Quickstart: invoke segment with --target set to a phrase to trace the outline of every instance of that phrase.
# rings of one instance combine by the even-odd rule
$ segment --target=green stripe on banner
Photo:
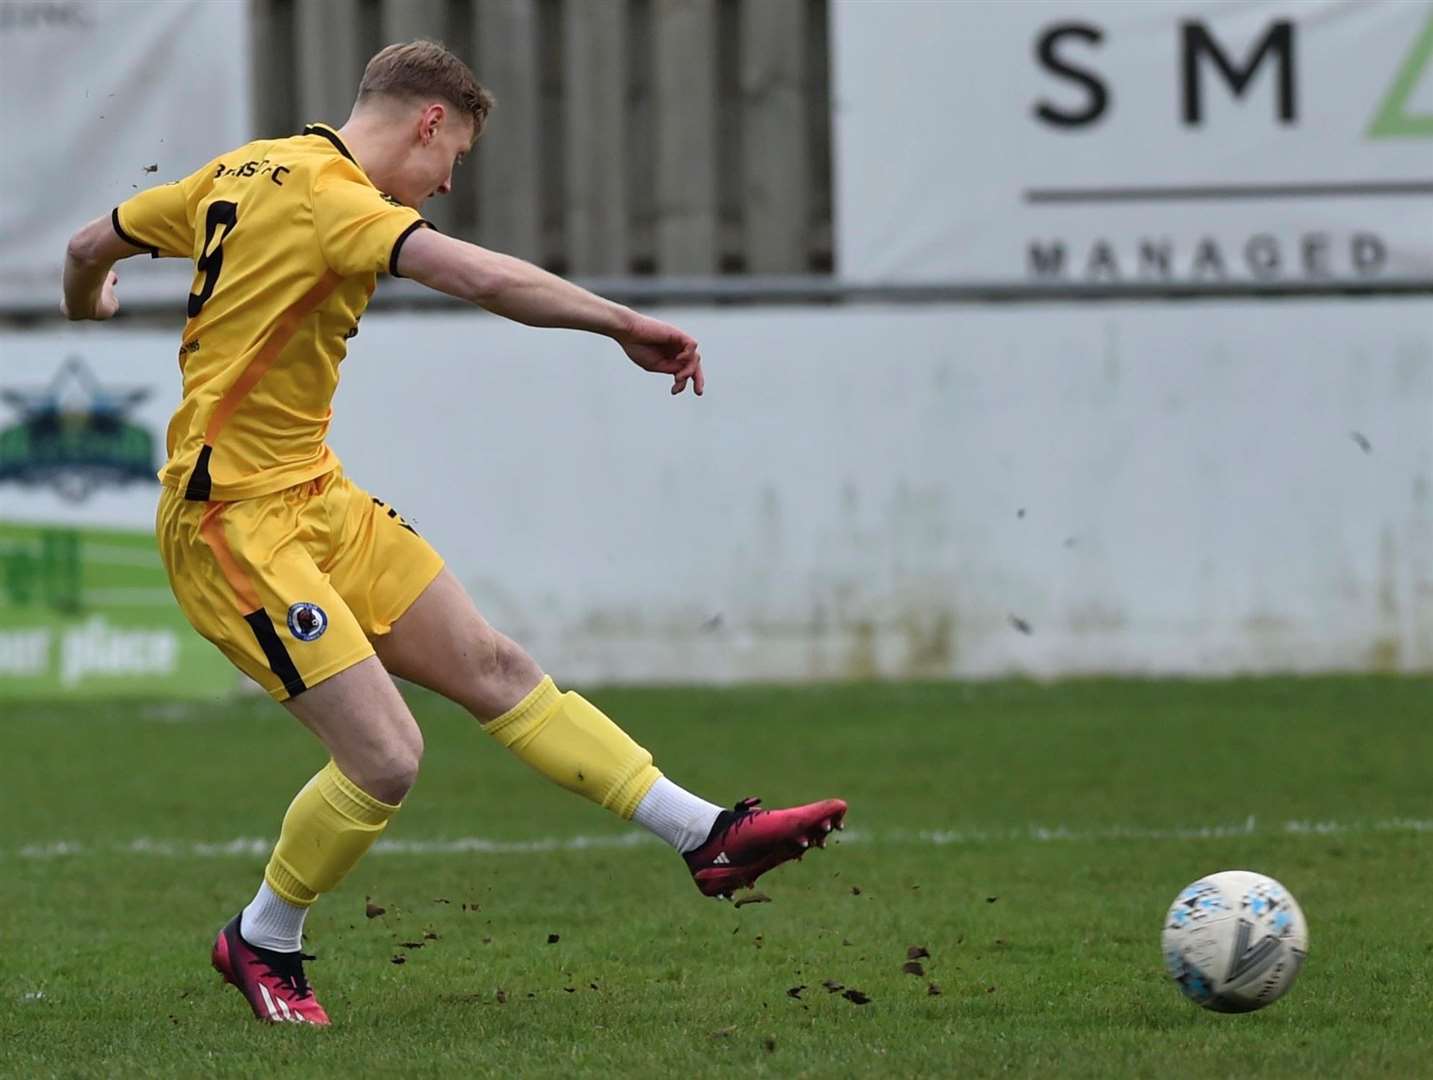
[[[241,679],[220,652],[191,628],[173,599],[153,537],[149,532],[0,523],[0,699],[63,697],[214,697],[230,694]]]

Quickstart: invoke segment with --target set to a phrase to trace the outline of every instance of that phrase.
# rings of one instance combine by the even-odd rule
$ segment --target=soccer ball
[[[1219,1012],[1249,1012],[1271,1004],[1291,987],[1306,957],[1308,941],[1307,925],[1299,905],[1289,891],[1272,878],[1247,870],[1231,870],[1205,876],[1182,890],[1170,908],[1163,925],[1162,944],[1167,969],[1186,996],[1200,1006]]]

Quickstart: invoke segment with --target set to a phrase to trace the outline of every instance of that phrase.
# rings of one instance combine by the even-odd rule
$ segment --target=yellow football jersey
[[[113,227],[124,240],[160,256],[192,258],[196,268],[179,355],[185,395],[168,428],[168,461],[159,474],[161,482],[198,501],[232,501],[277,491],[330,472],[339,461],[325,442],[340,365],[381,272],[395,274],[401,244],[417,228],[430,225],[413,209],[397,203],[376,188],[331,127],[311,124],[300,136],[252,142],[220,156],[187,178],[139,193],[113,210]]]

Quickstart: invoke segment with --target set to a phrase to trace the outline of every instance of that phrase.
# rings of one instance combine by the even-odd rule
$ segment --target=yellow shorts
[[[190,623],[276,699],[282,701],[374,654],[370,639],[384,635],[442,570],[442,558],[395,511],[354,485],[339,469],[293,488],[232,503],[188,501],[180,491],[164,487],[157,510],[156,535],[174,594]]]

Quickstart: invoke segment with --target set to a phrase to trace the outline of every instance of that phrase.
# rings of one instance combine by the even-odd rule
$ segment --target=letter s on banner
[[[1107,86],[1095,73],[1072,65],[1055,51],[1064,38],[1075,38],[1097,45],[1103,40],[1103,31],[1098,27],[1085,23],[1061,23],[1047,28],[1036,41],[1036,54],[1042,66],[1056,75],[1067,78],[1082,85],[1090,96],[1082,111],[1066,112],[1043,100],[1036,104],[1034,112],[1043,121],[1056,127],[1079,127],[1094,123],[1103,116],[1109,105],[1109,94]]]

